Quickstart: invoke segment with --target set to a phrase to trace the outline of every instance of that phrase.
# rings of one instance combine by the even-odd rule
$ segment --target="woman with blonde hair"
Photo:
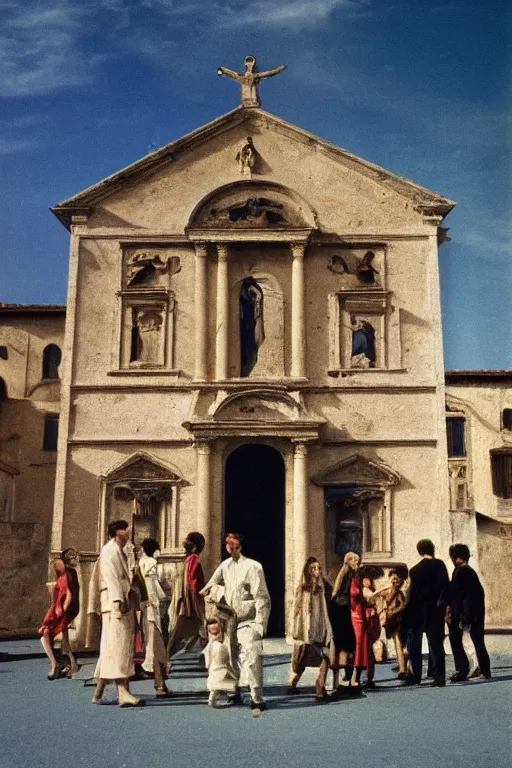
[[[339,685],[339,671],[343,668],[345,681],[351,681],[353,670],[352,658],[356,647],[356,639],[351,617],[351,587],[359,565],[360,559],[358,554],[353,552],[347,552],[344,557],[343,564],[336,578],[329,603],[330,618],[333,634],[333,651],[331,655],[331,667],[333,671],[333,689],[335,693]]]
[[[320,563],[316,557],[309,557],[304,566],[300,582],[296,589],[294,607],[292,618],[290,635],[294,645],[293,649],[288,693],[296,693],[298,683],[306,667],[319,667],[319,673],[316,683],[316,701],[322,702],[327,700],[325,685],[327,673],[329,666],[329,650],[332,639],[332,633],[325,595],[325,585],[322,577]]]

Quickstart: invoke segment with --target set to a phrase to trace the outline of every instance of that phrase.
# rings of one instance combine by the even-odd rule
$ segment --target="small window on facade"
[[[465,434],[465,417],[451,417],[446,419],[447,437],[448,457],[451,458],[462,457],[466,457]]]
[[[43,360],[42,379],[60,379],[58,370],[61,360],[61,350],[56,344],[50,344],[43,350]]]
[[[0,345],[0,359],[8,360],[8,350],[6,346],[4,345]]]
[[[491,452],[491,466],[493,493],[500,498],[507,499],[512,498],[512,450],[502,449],[498,449]]]
[[[59,414],[47,414],[45,417],[44,427],[43,450],[46,451],[56,451],[57,449],[58,432]]]
[[[7,387],[5,382],[3,378],[0,377],[0,402],[4,401],[8,399]]]
[[[503,410],[502,416],[502,420],[503,430],[508,431],[512,431],[512,408],[507,408]]]

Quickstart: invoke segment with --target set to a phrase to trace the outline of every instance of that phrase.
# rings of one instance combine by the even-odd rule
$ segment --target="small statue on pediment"
[[[252,174],[252,169],[254,168],[256,160],[256,152],[253,143],[252,137],[248,136],[245,143],[236,156],[236,160],[239,165],[240,173],[247,178],[251,178]]]

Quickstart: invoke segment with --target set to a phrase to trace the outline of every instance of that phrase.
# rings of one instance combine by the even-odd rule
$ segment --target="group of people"
[[[455,671],[450,677],[450,682],[460,682],[473,678],[485,679],[491,677],[490,661],[484,640],[485,617],[484,590],[476,573],[469,565],[470,552],[465,544],[451,545],[449,554],[455,567],[450,581],[444,561],[435,558],[435,547],[430,539],[422,539],[416,544],[421,560],[407,573],[406,567],[389,570],[389,585],[377,590],[374,585],[376,568],[360,566],[360,558],[355,552],[348,552],[332,588],[323,578],[319,561],[311,556],[305,564],[301,581],[296,590],[291,633],[294,645],[288,693],[295,693],[300,677],[308,665],[320,667],[316,685],[316,697],[319,702],[327,700],[325,685],[329,667],[333,670],[333,697],[348,693],[342,688],[343,683],[353,690],[362,686],[362,672],[366,670],[365,688],[374,688],[375,648],[380,638],[393,639],[397,656],[398,678],[405,685],[419,685],[422,679],[422,636],[427,637],[429,651],[427,677],[432,678],[431,687],[446,686],[446,676],[444,642],[446,623],[454,659]],[[471,671],[468,652],[474,663]],[[344,676],[340,686],[340,672]]]
[[[139,560],[131,563],[125,549],[130,537],[130,525],[122,519],[109,523],[109,541],[102,549],[90,580],[88,613],[101,614],[100,652],[95,672],[96,686],[92,703],[101,703],[107,683],[115,681],[120,707],[143,707],[146,701],[131,694],[129,682],[134,675],[135,634],[139,615],[144,641],[144,673],[153,678],[157,698],[171,696],[166,684],[175,652],[200,644],[208,672],[207,687],[211,706],[243,704],[240,686],[249,685],[251,709],[256,716],[267,707],[263,698],[263,641],[271,608],[270,598],[261,564],[243,555],[241,535],[231,531],[224,537],[228,555],[206,583],[199,558],[206,541],[200,532],[191,532],[184,543],[186,555],[182,585],[174,594],[169,633],[163,631],[161,606],[166,597],[158,579],[159,542],[150,538],[143,540]],[[421,561],[407,572],[406,566],[388,571],[388,585],[376,590],[375,579],[383,574],[370,566],[361,566],[359,554],[348,552],[332,587],[324,578],[318,558],[308,557],[296,590],[288,637],[293,646],[288,694],[296,694],[300,678],[307,667],[319,667],[315,696],[320,703],[373,686],[377,644],[393,638],[397,658],[399,679],[406,685],[420,684],[422,677],[422,639],[426,633],[429,651],[428,675],[436,687],[446,685],[444,637],[447,622],[455,665],[452,682],[492,676],[484,638],[485,601],[483,589],[476,573],[469,565],[469,548],[463,544],[452,545],[449,553],[455,567],[451,582],[444,561],[435,558],[434,544],[424,538],[416,545]],[[61,631],[63,651],[68,655],[68,676],[78,669],[68,640],[68,625],[78,612],[78,580],[69,560],[69,549],[54,563],[57,579],[51,606],[40,630],[41,641],[51,663],[49,680],[61,674],[53,652],[53,638]],[[333,676],[331,697],[327,696],[326,683],[329,668]],[[468,653],[476,658],[473,671],[470,667]]]

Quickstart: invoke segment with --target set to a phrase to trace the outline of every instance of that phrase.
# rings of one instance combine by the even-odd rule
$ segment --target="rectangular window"
[[[502,426],[503,430],[508,431],[512,431],[512,409],[508,408],[505,408],[502,413]]]
[[[491,452],[491,465],[493,494],[500,498],[507,499],[512,498],[512,450],[502,449],[497,449]]]
[[[43,448],[44,451],[57,451],[59,414],[47,414],[45,417],[44,427]]]
[[[465,417],[451,417],[446,419],[447,438],[448,456],[449,458],[466,456],[465,436]]]

